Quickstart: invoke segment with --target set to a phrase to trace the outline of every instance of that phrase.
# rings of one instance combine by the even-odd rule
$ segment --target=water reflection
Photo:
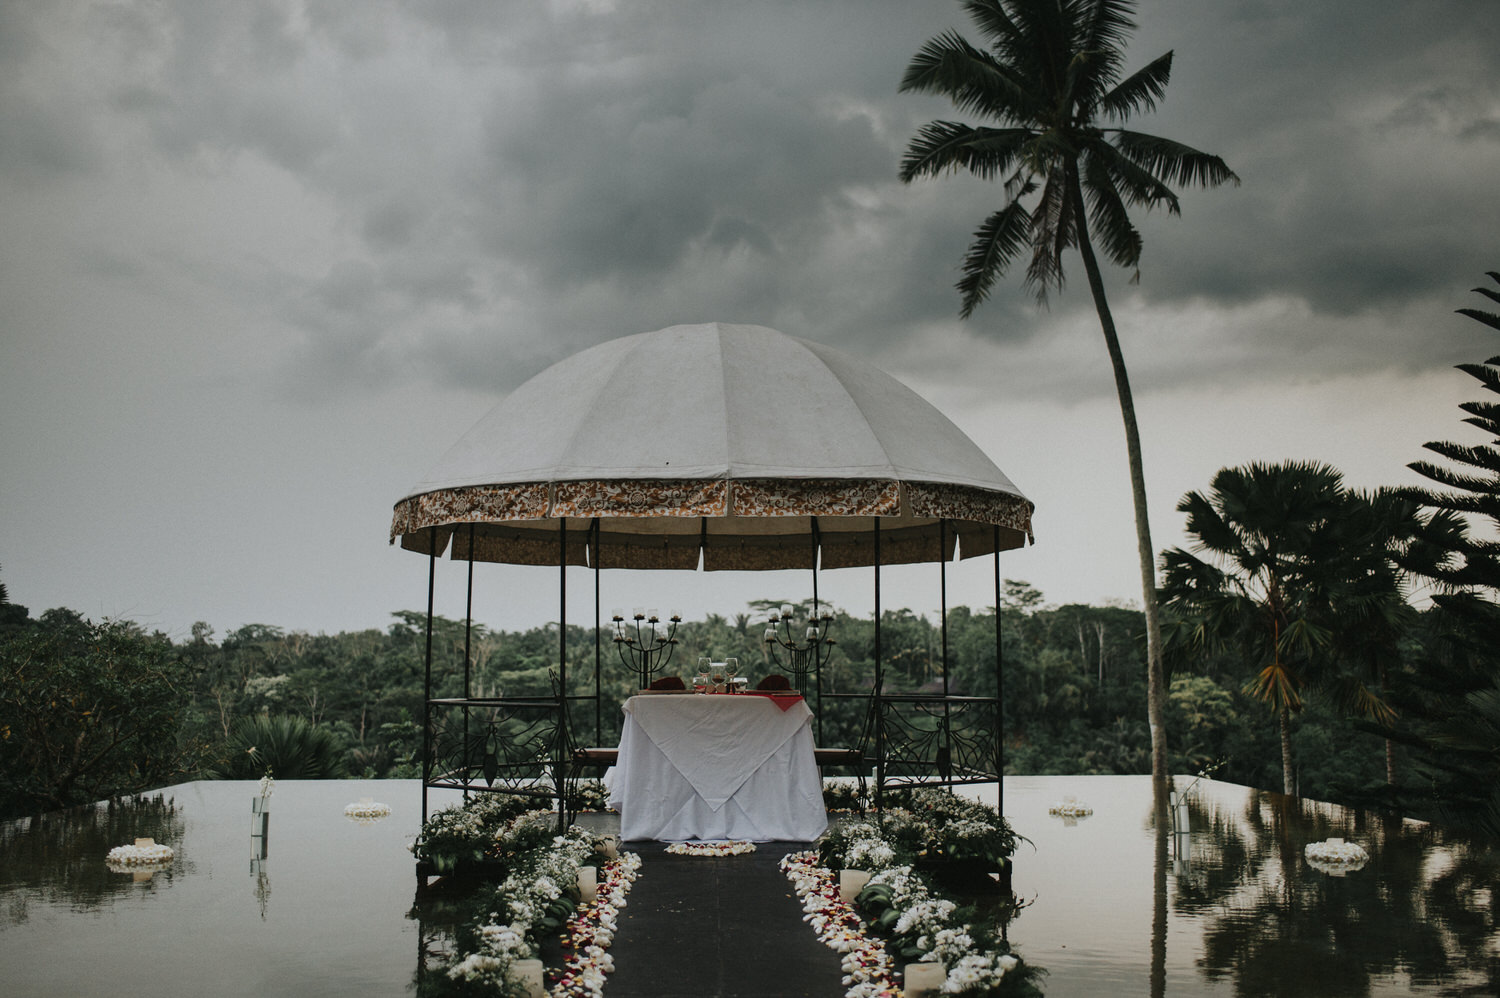
[[[150,877],[137,876],[138,871],[113,872],[102,859],[111,848],[149,837],[160,843],[173,844],[181,840],[184,826],[181,811],[171,798],[159,794],[121,799],[0,824],[0,884],[6,901],[0,915],[6,925],[20,925],[28,920],[34,903],[64,904],[76,910],[99,907],[115,896],[160,887],[162,882],[190,872],[191,862],[180,856]]]
[[[1189,796],[1186,834],[1179,816],[1157,821],[1148,778],[1114,777],[1011,778],[1006,785],[1006,814],[1036,846],[1018,856],[1014,881],[1017,892],[1036,901],[1010,931],[1028,959],[1049,969],[1046,990],[1051,998],[1102,993],[1117,995],[1376,995],[1500,993],[1500,964],[1496,852],[1481,842],[1432,826],[1205,780]],[[1338,876],[1321,872],[1305,860],[1304,847],[1331,837],[1357,842],[1371,855],[1367,866]],[[1076,793],[1095,807],[1090,823],[1065,828],[1047,817],[1047,802],[1065,790]]]
[[[269,841],[270,815],[264,808],[264,798],[260,798],[263,809],[252,811],[250,874],[255,880],[254,894],[262,921],[266,920],[271,890],[267,861],[269,857]]]
[[[1496,924],[1488,889],[1496,874],[1494,854],[1477,843],[1430,826],[1269,794],[1255,794],[1235,814],[1219,815],[1225,807],[1211,807],[1216,826],[1240,831],[1231,841],[1244,842],[1241,877],[1233,881],[1220,876],[1211,895],[1216,912],[1204,922],[1202,968],[1208,979],[1232,978],[1240,994],[1365,996],[1405,980],[1416,986],[1437,986],[1457,983],[1494,987]],[[1372,857],[1367,865],[1346,875],[1330,875],[1305,861],[1304,846],[1332,836],[1359,842]]]

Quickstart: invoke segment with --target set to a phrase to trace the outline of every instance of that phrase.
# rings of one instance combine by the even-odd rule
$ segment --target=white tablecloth
[[[812,841],[822,834],[827,824],[811,729],[812,713],[804,702],[796,702],[784,711],[767,697],[748,695],[640,695],[627,700],[617,767],[607,776],[611,806],[621,812],[621,838],[674,841],[722,839]]]

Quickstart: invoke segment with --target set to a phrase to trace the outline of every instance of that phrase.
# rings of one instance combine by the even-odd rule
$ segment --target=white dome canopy
[[[492,409],[396,505],[391,536],[424,553],[452,537],[454,558],[555,565],[560,557],[559,528],[566,523],[566,561],[614,567],[696,568],[744,568],[811,567],[819,549],[823,568],[874,563],[875,525],[879,518],[882,564],[952,557],[951,540],[961,536],[963,557],[1019,546],[1030,537],[1032,504],[965,434],[916,393],[875,367],[830,348],[759,326],[714,323],[681,326],[615,339],[578,353],[535,375]]]

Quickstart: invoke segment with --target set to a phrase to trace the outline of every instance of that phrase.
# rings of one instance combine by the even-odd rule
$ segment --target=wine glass
[[[721,662],[714,662],[711,666],[710,678],[714,688],[714,692],[719,693],[725,692],[725,663]]]
[[[694,687],[697,692],[707,692],[711,667],[710,660],[707,656],[699,656],[697,670],[693,680]]]
[[[737,658],[729,657],[724,664],[724,671],[729,692],[739,692],[734,685],[739,666]]]

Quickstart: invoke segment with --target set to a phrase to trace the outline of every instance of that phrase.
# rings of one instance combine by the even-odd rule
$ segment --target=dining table
[[[606,776],[610,805],[621,814],[621,839],[680,842],[733,840],[810,842],[817,839],[828,827],[820,776],[815,760],[811,710],[800,696],[745,693],[703,694],[689,692],[683,695],[639,694],[626,700],[617,764]]]

